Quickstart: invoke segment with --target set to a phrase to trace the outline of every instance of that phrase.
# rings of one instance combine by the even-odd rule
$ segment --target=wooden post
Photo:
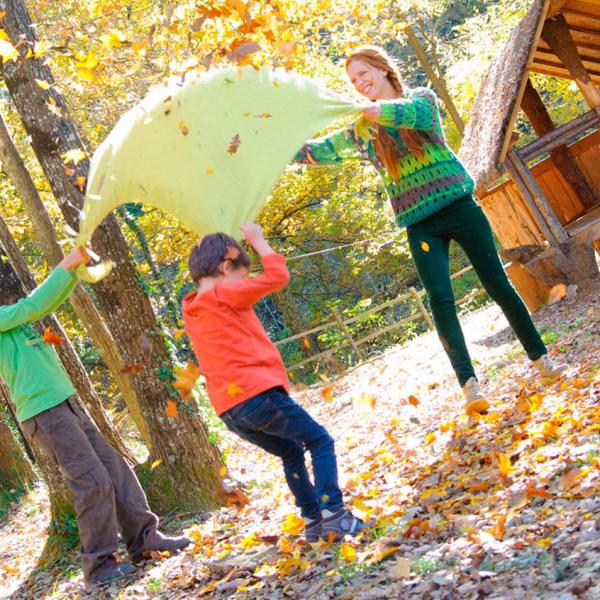
[[[333,311],[333,316],[336,322],[340,328],[344,333],[346,337],[350,343],[354,351],[361,361],[365,358],[351,334],[350,331],[343,321],[340,314],[336,311]]]
[[[549,152],[552,161],[572,188],[586,209],[590,208],[600,203],[600,197],[589,183],[566,144],[562,144]],[[556,129],[541,97],[529,78],[520,105],[538,136],[542,137]]]
[[[464,134],[465,125],[443,81],[435,72],[429,63],[427,56],[411,26],[406,24],[404,30],[416,54],[418,59],[426,72],[436,91],[443,101],[455,125],[462,137]]]
[[[550,228],[544,216],[540,211],[533,194],[521,175],[515,163],[515,158],[516,154],[514,150],[510,150],[507,155],[504,163],[512,178],[522,195],[534,218],[541,229],[548,242],[553,246],[559,243],[556,237]]]
[[[565,18],[563,14],[559,14],[545,22],[542,33],[542,38],[549,46],[552,52],[558,57],[565,67],[570,73],[580,89],[587,102],[592,109],[600,109],[600,94],[583,64]]]
[[[429,329],[431,330],[435,329],[435,327],[431,317],[424,304],[419,294],[415,288],[411,286],[408,290],[415,301]]]

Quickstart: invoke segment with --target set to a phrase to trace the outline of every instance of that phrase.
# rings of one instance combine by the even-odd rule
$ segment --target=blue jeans
[[[290,398],[282,387],[276,387],[268,390],[249,399],[221,414],[221,418],[229,429],[244,439],[281,458],[287,483],[296,500],[296,505],[300,508],[302,516],[312,519],[319,516],[321,509],[337,510],[343,506],[342,494],[338,484],[337,465],[333,440],[326,430],[320,425],[299,405]],[[311,453],[315,485],[309,477],[304,456],[305,449]]]

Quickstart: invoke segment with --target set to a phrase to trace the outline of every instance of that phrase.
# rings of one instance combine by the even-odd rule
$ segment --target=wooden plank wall
[[[543,245],[545,237],[537,225],[518,188],[512,181],[507,181],[492,189],[487,195],[479,197],[479,201],[491,224],[503,248],[509,248],[529,244]],[[584,207],[566,181],[550,159],[546,159],[532,169],[533,174],[561,223],[566,226],[584,213]],[[600,131],[596,131],[571,146],[571,150],[575,155],[581,168],[591,183],[600,189],[600,171],[597,167],[600,162]]]

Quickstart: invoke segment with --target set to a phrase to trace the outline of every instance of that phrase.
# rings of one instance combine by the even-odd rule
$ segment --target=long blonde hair
[[[404,97],[404,86],[400,75],[388,54],[382,49],[376,46],[366,45],[355,49],[346,57],[345,66],[347,70],[350,63],[354,60],[359,60],[371,66],[386,72],[386,77],[392,87],[400,97]],[[400,149],[395,139],[381,125],[375,124],[373,141],[376,152],[393,179],[399,179],[399,174],[397,164],[401,154]],[[418,156],[423,156],[422,145],[429,140],[414,129],[400,128],[400,136],[409,150]]]

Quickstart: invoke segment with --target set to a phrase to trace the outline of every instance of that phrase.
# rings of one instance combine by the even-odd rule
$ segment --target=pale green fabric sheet
[[[119,205],[131,202],[147,203],[166,211],[200,234],[222,231],[238,237],[240,224],[254,219],[283,171],[306,140],[337,119],[357,112],[362,107],[328,90],[311,79],[282,70],[231,67],[187,76],[183,84],[179,80],[153,90],[136,106],[124,115],[95,153],[92,159],[77,243],[84,244],[104,218]],[[232,142],[234,146],[239,142],[236,152],[227,152]]]

